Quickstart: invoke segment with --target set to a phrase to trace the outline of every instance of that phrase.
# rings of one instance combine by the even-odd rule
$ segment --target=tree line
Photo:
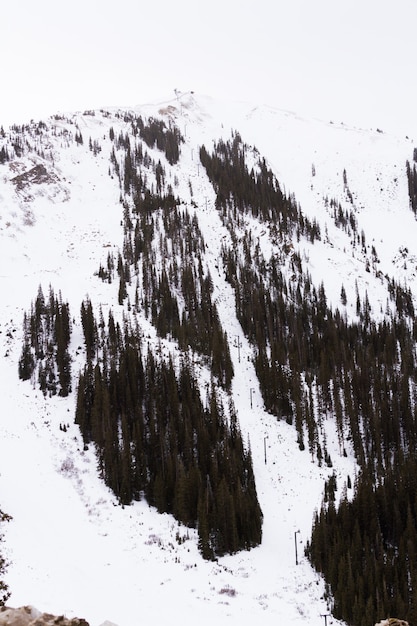
[[[76,419],[86,444],[93,442],[96,448],[101,474],[123,505],[144,497],[161,512],[169,512],[186,525],[198,528],[200,552],[206,559],[254,546],[261,542],[262,515],[257,498],[250,449],[244,446],[233,405],[225,409],[213,380],[207,390],[207,397],[203,402],[191,361],[185,356],[175,365],[172,359],[157,359],[151,348],[143,356],[139,330],[125,320],[122,329],[110,312],[106,329],[100,321],[100,332],[92,311],[91,303],[87,301],[81,306],[87,361],[78,381]]]
[[[411,624],[416,623],[417,617],[417,487],[416,483],[417,469],[417,458],[413,454],[397,457],[395,466],[390,466],[385,475],[375,482],[367,471],[361,475],[355,488],[355,496],[352,501],[344,494],[338,507],[331,502],[315,514],[311,540],[307,547],[307,554],[316,569],[324,575],[332,591],[332,610],[335,617],[358,626],[367,626],[384,616],[399,615]]]
[[[121,140],[111,158],[114,168],[118,172],[124,210],[124,236],[123,251],[116,262],[108,259],[107,268],[100,266],[98,273],[105,280],[114,280],[117,271],[119,283],[119,304],[129,298],[129,291],[134,293],[134,301],[129,302],[137,311],[142,310],[152,322],[161,337],[171,337],[177,341],[181,350],[192,350],[204,356],[218,382],[225,388],[229,388],[234,373],[226,334],[222,329],[216,305],[213,299],[213,284],[209,270],[202,264],[206,246],[200,230],[196,212],[190,213],[189,208],[173,195],[171,186],[165,184],[165,171],[159,162],[150,161],[146,163],[143,151],[138,143],[128,136]],[[173,130],[174,136],[179,135]]]
[[[281,241],[286,237],[290,238],[293,234],[310,237],[311,243],[320,238],[320,228],[316,221],[311,222],[302,212],[294,197],[285,195],[272,171],[268,166],[265,159],[260,157],[256,148],[250,149],[242,140],[240,134],[236,132],[229,141],[219,140],[210,155],[204,144],[200,149],[200,159],[216,192],[216,205],[226,225],[230,224],[231,231],[240,224],[240,215],[248,214],[269,225],[271,236]],[[251,168],[248,163],[250,154],[254,162]]]
[[[63,302],[61,294],[56,297],[50,285],[48,300],[45,298],[41,286],[39,286],[37,297],[31,305],[30,312],[24,314],[23,327],[23,343],[18,365],[19,378],[23,380],[33,379],[38,385],[43,394],[52,396],[56,394],[65,397],[71,392],[71,358],[69,352],[69,347],[71,335],[71,323],[69,305]]]

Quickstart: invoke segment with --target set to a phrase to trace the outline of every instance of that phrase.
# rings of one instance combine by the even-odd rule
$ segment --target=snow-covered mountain
[[[0,422],[0,508],[14,518],[5,528],[4,551],[10,563],[5,577],[11,592],[10,605],[32,604],[43,611],[84,617],[94,626],[108,619],[122,626],[166,620],[172,623],[253,622],[275,624],[278,619],[294,624],[318,624],[328,613],[324,583],[304,556],[304,546],[310,535],[314,511],[321,506],[325,481],[335,473],[340,493],[358,471],[351,449],[343,456],[332,416],[321,425],[334,466],[320,465],[307,451],[298,449],[296,428],[266,412],[252,359],[253,351],[236,317],[233,291],[221,263],[221,245],[230,242],[230,234],[216,210],[216,193],[198,156],[202,144],[210,151],[215,143],[236,133],[264,159],[287,194],[294,194],[305,216],[320,227],[321,240],[293,237],[280,264],[288,277],[295,250],[317,289],[323,282],[329,305],[354,321],[357,317],[357,294],[368,297],[372,317],[380,321],[392,307],[389,289],[391,280],[417,295],[417,222],[411,209],[405,163],[413,161],[413,139],[386,134],[380,129],[349,128],[337,120],[322,121],[302,118],[293,113],[264,107],[250,108],[244,103],[225,103],[186,92],[169,101],[125,111],[114,109],[67,114],[4,130],[0,136],[0,148],[5,150],[0,168],[0,283],[3,296],[0,308],[2,407]],[[250,441],[259,502],[264,516],[261,546],[206,562],[198,552],[196,531],[179,524],[170,514],[159,514],[143,500],[122,508],[100,478],[92,445],[86,449],[78,426],[74,424],[76,375],[83,365],[83,331],[79,313],[81,302],[88,296],[95,307],[121,315],[128,305],[119,305],[117,289],[96,275],[110,253],[116,256],[123,248],[123,211],[119,181],[112,168],[113,138],[130,132],[130,113],[176,125],[184,139],[178,162],[171,164],[157,148],[146,148],[151,158],[163,163],[166,179],[182,203],[195,212],[205,245],[204,261],[213,280],[213,296],[223,329],[227,332],[234,371],[231,391],[244,441]],[[49,285],[69,303],[74,323],[70,348],[74,386],[69,397],[45,397],[35,384],[17,378],[23,338],[22,320],[41,286],[47,295]],[[239,227],[250,232],[266,259],[281,252],[263,223],[249,215]],[[149,320],[137,313],[148,344],[156,351],[172,351],[174,342],[159,338]],[[210,377],[203,362],[199,371],[202,388]],[[341,303],[342,284],[346,293],[346,304]],[[160,267],[162,251],[158,251],[155,264]],[[337,219],[338,211],[348,223]]]

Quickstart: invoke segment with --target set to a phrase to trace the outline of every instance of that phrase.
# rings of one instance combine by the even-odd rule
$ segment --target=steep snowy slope
[[[323,280],[330,303],[339,309],[342,283],[347,291],[346,315],[355,318],[356,287],[362,295],[367,291],[374,316],[384,316],[388,297],[386,274],[416,291],[417,223],[409,206],[405,162],[413,157],[413,141],[385,135],[381,132],[347,128],[342,124],[301,119],[296,115],[263,107],[249,111],[244,103],[223,103],[186,94],[173,101],[142,108],[136,113],[174,121],[185,138],[178,164],[166,168],[177,195],[189,206],[194,206],[206,246],[205,259],[214,282],[214,295],[223,327],[229,338],[235,374],[232,393],[244,439],[250,440],[259,500],[264,516],[262,546],[208,563],[198,554],[196,532],[179,525],[170,515],[159,515],[143,501],[123,509],[99,479],[92,447],[85,451],[79,429],[74,423],[75,391],[67,398],[44,398],[40,391],[17,379],[17,366],[22,344],[22,320],[41,283],[46,294],[50,285],[69,302],[74,322],[72,340],[73,374],[81,367],[83,338],[79,312],[82,299],[88,294],[94,305],[120,310],[115,289],[95,275],[111,250],[116,254],[123,244],[122,213],[118,180],[109,176],[110,128],[118,135],[129,127],[118,110],[73,115],[45,121],[47,128],[28,130],[23,155],[0,165],[1,304],[0,308],[2,404],[0,424],[0,507],[14,517],[6,530],[6,553],[11,562],[6,578],[12,594],[10,605],[33,604],[41,610],[83,616],[94,625],[109,619],[122,626],[159,621],[210,624],[213,620],[274,623],[280,618],[294,624],[317,624],[328,611],[322,582],[302,555],[315,509],[320,506],[325,480],[335,471],[340,491],[356,470],[352,456],[342,457],[332,420],[323,425],[334,468],[321,467],[297,447],[295,428],[265,412],[251,357],[252,353],[234,313],[234,296],[219,262],[221,243],[230,237],[214,207],[215,193],[199,161],[199,148],[238,130],[244,142],[256,146],[288,193],[293,193],[307,216],[318,221],[323,237],[313,245],[302,239],[297,245],[317,287]],[[365,243],[334,224],[332,199],[355,217],[357,234],[364,233]],[[248,218],[247,224],[266,256],[276,250],[261,224]],[[154,329],[141,318],[148,342],[158,344]],[[163,349],[171,349],[167,340],[162,342]],[[81,132],[83,143],[73,140]]]
[[[195,104],[192,98],[182,103],[180,109],[186,134],[191,138],[195,128],[197,142],[210,144],[220,135],[228,137],[232,129],[238,131],[246,143],[256,146],[261,156],[265,157],[287,193],[293,193],[307,216],[317,219],[324,234],[323,244],[305,248],[314,283],[318,284],[323,280],[334,307],[340,306],[340,285],[343,279],[350,303],[355,302],[355,279],[362,294],[367,288],[377,315],[381,301],[380,281],[375,279],[374,272],[364,272],[366,259],[372,260],[371,249],[374,245],[379,260],[377,270],[394,278],[401,283],[406,280],[411,287],[415,279],[416,264],[412,253],[416,225],[414,215],[410,210],[406,175],[406,161],[412,161],[414,144],[412,139],[387,135],[380,129],[371,130],[347,127],[342,123],[303,119],[292,113],[261,107],[248,111],[244,104],[229,106],[216,104],[220,111],[208,101],[205,117],[200,109],[193,115]],[[352,238],[334,224],[331,199],[340,202],[344,211],[353,212],[357,222],[357,233],[365,232],[366,250],[352,242]],[[402,260],[405,247],[411,259],[406,268]],[[214,108],[217,113],[207,113]]]

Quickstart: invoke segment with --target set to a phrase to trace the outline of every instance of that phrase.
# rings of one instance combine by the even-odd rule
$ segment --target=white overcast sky
[[[106,106],[130,106],[173,97],[175,88],[224,98],[271,105],[336,121],[362,124],[389,130],[395,126],[417,138],[417,43],[416,38],[417,0],[235,0],[70,0],[3,0],[0,16],[0,124],[20,123],[45,114]]]

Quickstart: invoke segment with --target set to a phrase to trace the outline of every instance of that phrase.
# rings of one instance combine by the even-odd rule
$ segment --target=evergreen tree
[[[29,380],[31,377],[35,368],[35,360],[31,350],[31,347],[27,338],[25,338],[21,354],[18,365],[18,370],[19,378],[23,380]]]

